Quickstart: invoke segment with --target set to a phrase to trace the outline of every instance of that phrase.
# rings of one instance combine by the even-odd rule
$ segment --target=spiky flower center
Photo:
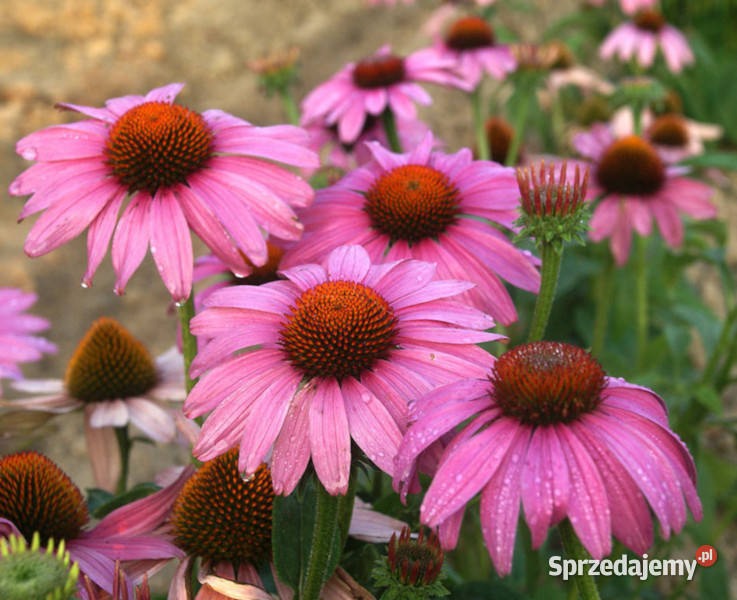
[[[205,463],[185,485],[176,500],[172,510],[172,521],[175,543],[189,554],[214,562],[227,561],[234,563],[262,563],[271,556],[272,509],[274,497],[270,471],[263,463],[251,478],[244,479],[238,471],[238,447],[216,458]]]
[[[531,425],[545,425],[573,421],[581,415],[598,407],[605,384],[605,373],[595,358],[587,352],[569,344],[553,342],[536,342],[518,346],[503,354],[496,363],[490,379],[493,385],[492,397],[505,415]]]
[[[653,147],[647,142],[641,138],[633,135],[619,139],[610,145],[604,152],[599,161],[597,176],[599,184],[608,192],[645,196],[654,194],[661,188],[665,180],[665,166]]]
[[[0,538],[0,597],[4,600],[70,600],[74,593],[79,572],[77,563],[71,566],[69,554],[64,549],[63,543],[59,546],[58,551],[54,552],[54,544],[51,540],[47,548],[41,548],[39,534],[35,532],[30,550],[24,539],[11,535],[8,539]]]
[[[66,389],[71,396],[83,402],[95,402],[139,396],[151,389],[157,383],[157,375],[154,363],[146,348],[115,320],[108,318],[102,318],[95,321],[79,344],[67,367],[65,378]]]
[[[683,118],[675,114],[665,114],[655,120],[649,129],[648,134],[651,141],[655,144],[674,147],[682,147],[687,145],[689,136],[686,124]]]
[[[540,217],[558,216],[563,217],[574,214],[585,200],[587,190],[589,171],[587,167],[582,178],[578,164],[575,168],[575,176],[572,182],[567,181],[567,161],[563,162],[557,175],[554,164],[550,163],[547,172],[544,160],[542,160],[536,173],[534,164],[522,169],[517,168],[517,181],[521,196],[521,204],[525,214]]]
[[[27,451],[6,456],[0,459],[0,518],[11,520],[26,539],[31,539],[34,533],[38,532],[41,538],[47,540],[51,538],[57,541],[75,539],[89,519],[88,509],[79,490],[62,470],[48,458],[36,452]]]
[[[395,577],[405,585],[416,586],[423,586],[433,583],[437,578],[444,560],[444,555],[437,537],[432,531],[426,538],[425,531],[421,529],[417,538],[412,539],[409,527],[403,527],[399,537],[394,532],[388,547],[388,565]]]
[[[132,192],[145,189],[153,195],[158,189],[186,182],[186,177],[202,168],[212,155],[214,136],[201,115],[180,105],[163,102],[146,102],[130,109],[117,120],[112,127],[106,145],[107,164],[111,167],[113,175]]]
[[[663,16],[659,11],[652,9],[647,9],[639,11],[635,16],[634,19],[635,26],[643,30],[655,33],[659,32],[665,24],[665,20]]]
[[[404,80],[405,76],[405,64],[403,58],[397,56],[392,54],[387,54],[368,57],[357,63],[353,68],[352,77],[353,81],[358,87],[366,89],[373,89],[385,87],[398,83]]]
[[[459,51],[476,49],[493,45],[495,39],[492,27],[483,18],[472,16],[459,19],[453,23],[446,34],[445,42],[448,47]]]
[[[429,237],[435,237],[443,231],[456,220],[460,198],[458,190],[442,172],[424,165],[402,165],[376,179],[366,193],[364,209],[369,215],[373,226],[389,236],[392,241],[405,240],[411,244]]]
[[[488,142],[491,149],[491,157],[493,161],[504,165],[514,134],[512,127],[506,120],[500,117],[489,117],[485,123],[485,131]]]
[[[306,377],[334,377],[340,380],[348,376],[359,377],[363,372],[372,368],[376,361],[387,356],[397,332],[395,316],[389,304],[374,290],[360,283],[349,281],[327,281],[304,292],[295,303],[282,330],[280,342],[292,364],[303,372]]]

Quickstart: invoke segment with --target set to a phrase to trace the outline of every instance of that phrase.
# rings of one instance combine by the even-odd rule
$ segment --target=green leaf
[[[160,487],[153,483],[140,483],[124,493],[114,496],[103,490],[95,489],[88,490],[88,502],[91,514],[96,518],[100,519],[104,517],[114,510],[137,500],[145,497],[160,490]],[[94,497],[95,507],[91,505]]]
[[[699,403],[710,411],[717,415],[722,415],[722,401],[718,393],[712,386],[705,384],[700,384],[694,388],[694,394]]]
[[[737,171],[737,153],[716,152],[712,153],[708,153],[690,157],[682,160],[680,164],[696,167],[705,168],[713,168]]]
[[[97,488],[89,488],[86,490],[87,494],[87,503],[89,511],[93,514],[102,506],[111,500],[114,496],[109,491]]]

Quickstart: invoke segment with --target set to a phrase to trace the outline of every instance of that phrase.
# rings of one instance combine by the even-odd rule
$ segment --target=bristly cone
[[[564,243],[573,242],[581,245],[585,244],[585,235],[589,228],[590,211],[585,199],[588,185],[589,171],[587,167],[582,177],[577,164],[573,184],[566,180],[567,165],[565,161],[557,172],[552,162],[547,169],[543,159],[536,174],[535,165],[522,169],[517,169],[517,179],[521,196],[521,217],[514,223],[522,228],[517,240],[532,238],[539,250],[543,244],[551,244],[558,253],[562,252]]]

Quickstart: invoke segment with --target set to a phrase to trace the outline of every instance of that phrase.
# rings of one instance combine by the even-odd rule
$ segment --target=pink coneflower
[[[644,10],[637,13],[632,21],[624,23],[612,31],[603,42],[599,50],[599,54],[604,60],[616,55],[623,61],[627,61],[634,57],[642,67],[650,67],[653,63],[659,46],[670,70],[675,73],[680,72],[684,66],[693,62],[694,58],[689,45],[685,37],[678,29],[666,23],[661,13],[655,10]]]
[[[203,464],[183,486],[173,505],[170,522],[171,534],[175,544],[186,552],[187,557],[182,563],[171,583],[169,600],[187,600],[184,574],[193,560],[198,557],[204,562],[199,577],[204,586],[195,600],[221,598],[216,593],[222,593],[224,598],[270,598],[263,590],[257,569],[270,563],[272,554],[272,509],[275,496],[271,480],[271,472],[266,464],[262,464],[250,478],[244,479],[238,467],[238,447],[233,449]],[[364,503],[357,498],[348,535],[373,542],[386,542],[406,525],[400,521],[373,511]],[[255,594],[251,596],[236,594],[237,589]],[[238,577],[233,573],[233,565],[239,565]],[[281,592],[280,582],[275,575],[277,586]]]
[[[205,301],[206,309],[192,320],[192,331],[203,343],[190,371],[195,378],[207,370],[184,403],[187,417],[209,413],[192,453],[201,460],[208,460],[240,444],[239,470],[252,475],[273,446],[272,475],[276,494],[291,494],[311,458],[318,476],[329,493],[338,494],[347,491],[351,457],[351,438],[382,471],[393,473],[393,457],[401,439],[407,403],[433,387],[485,369],[494,358],[474,344],[500,337],[482,331],[494,325],[491,317],[450,299],[473,286],[462,281],[434,281],[435,265],[413,260],[401,260],[373,266],[366,251],[358,246],[343,246],[331,252],[324,267],[307,263],[281,272],[286,279],[257,286],[234,286],[216,291]]]
[[[594,161],[589,190],[589,197],[603,196],[592,216],[590,238],[596,242],[609,237],[611,250],[618,266],[624,265],[628,259],[633,229],[643,236],[651,234],[653,216],[666,243],[673,248],[679,247],[683,239],[683,224],[679,214],[679,210],[696,219],[708,219],[716,216],[716,209],[710,200],[713,190],[706,184],[680,176],[682,169],[666,166],[654,147],[648,141],[636,136],[629,136],[615,140],[609,128],[600,124],[592,127],[591,132],[578,134],[572,142],[580,153]]]
[[[454,71],[467,83],[468,89],[473,90],[478,86],[484,73],[488,74],[498,80],[504,79],[507,73],[515,70],[517,63],[508,46],[496,44],[494,31],[489,23],[480,17],[474,16],[460,18],[450,25],[443,37],[438,36],[434,45],[430,50],[440,59],[451,61]]]
[[[19,363],[30,362],[40,360],[44,353],[54,353],[57,349],[55,345],[44,338],[32,334],[49,328],[49,322],[43,318],[23,313],[38,299],[35,294],[9,287],[0,289],[0,378],[22,379],[22,374],[19,368]],[[0,397],[3,389],[0,385]]]
[[[175,347],[154,361],[146,348],[114,319],[102,318],[95,322],[80,342],[67,367],[64,379],[27,380],[15,383],[14,388],[21,391],[43,395],[2,402],[7,407],[58,414],[80,409],[84,410],[88,452],[97,484],[105,489],[113,489],[120,469],[114,427],[126,427],[130,422],[152,440],[163,442],[173,441],[176,431],[171,412],[165,408],[164,401],[183,401],[185,397],[183,359]]]
[[[339,245],[352,243],[364,245],[374,262],[404,258],[414,258],[437,264],[438,277],[474,281],[478,286],[468,293],[468,300],[506,325],[516,320],[517,313],[509,295],[498,276],[523,289],[534,292],[539,289],[539,276],[530,256],[519,250],[495,228],[483,220],[489,220],[509,228],[518,216],[519,194],[513,169],[487,161],[474,161],[468,148],[451,155],[432,151],[433,137],[429,133],[414,151],[404,154],[394,154],[375,143],[368,144],[374,160],[349,174],[336,184],[317,193],[315,206],[304,214],[305,236],[283,258],[285,267],[322,260],[329,250]]]
[[[658,519],[662,537],[668,540],[671,531],[680,532],[686,521],[686,504],[697,520],[703,515],[697,494],[695,465],[685,445],[669,428],[665,402],[651,390],[606,375],[594,357],[574,346],[553,342],[537,342],[516,347],[499,357],[489,379],[467,380],[439,388],[416,403],[415,420],[403,440],[397,459],[394,481],[408,483],[419,455],[448,432],[470,418],[470,422],[448,444],[421,507],[421,520],[432,527],[441,526],[441,536],[449,546],[455,544],[466,504],[481,490],[480,510],[483,535],[496,569],[502,576],[510,571],[521,499],[534,548],[541,546],[549,528],[567,517],[587,551],[597,560],[611,552],[611,534],[640,555],[653,543],[653,530],[649,506]]]
[[[389,107],[398,119],[415,120],[417,115],[414,102],[425,105],[431,104],[431,96],[416,82],[428,82],[464,88],[464,83],[450,72],[453,62],[429,50],[421,50],[403,58],[392,53],[388,45],[378,50],[375,54],[356,63],[348,63],[330,79],[313,90],[302,102],[302,125],[315,124],[328,127],[337,125],[339,139],[346,144],[354,143],[362,131],[367,118],[380,115]]]
[[[704,141],[711,141],[719,139],[722,135],[723,131],[722,127],[716,124],[698,122],[691,120],[680,114],[673,112],[657,115],[647,108],[640,116],[645,137],[653,144],[662,158],[669,163],[675,163],[687,157],[702,154],[704,150]],[[633,111],[628,107],[623,107],[616,111],[611,120],[611,129],[614,136],[618,138],[633,134],[635,129]]]
[[[0,536],[19,535],[30,541],[35,531],[45,540],[64,541],[72,560],[80,565],[80,592],[85,598],[87,593],[81,590],[81,581],[84,575],[108,593],[112,593],[116,570],[115,561],[163,560],[183,556],[183,552],[168,541],[150,533],[165,521],[175,496],[192,470],[186,469],[174,484],[154,494],[126,505],[111,512],[92,528],[85,528],[90,519],[87,505],[78,488],[61,469],[45,456],[35,452],[24,452],[0,458]],[[132,581],[127,580],[129,597],[133,597]]]
[[[284,239],[298,239],[302,229],[292,208],[308,205],[314,191],[300,178],[270,161],[305,167],[318,167],[318,157],[306,147],[307,133],[293,126],[257,127],[222,111],[210,110],[200,114],[172,102],[184,84],[172,84],[149,92],[145,97],[132,95],[108,100],[104,109],[62,103],[61,107],[87,115],[93,119],[55,126],[30,134],[18,142],[15,149],[25,159],[38,161],[10,185],[11,196],[32,194],[19,218],[45,210],[28,235],[24,249],[29,256],[40,256],[71,240],[88,228],[88,266],[82,284],[88,286],[112,239],[112,259],[117,278],[115,291],[122,294],[127,282],[140,264],[149,246],[161,277],[175,301],[184,301],[190,294],[192,278],[192,253],[190,227],[218,257],[236,271],[244,266],[239,249],[255,265],[263,264],[267,258],[263,230]],[[131,199],[118,222],[118,215],[127,196]]]

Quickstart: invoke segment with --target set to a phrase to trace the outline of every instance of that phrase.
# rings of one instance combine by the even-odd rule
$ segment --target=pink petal
[[[155,263],[164,283],[175,302],[182,302],[188,298],[191,292],[192,284],[193,255],[192,251],[191,238],[185,217],[174,194],[167,190],[159,190],[151,203],[149,220],[150,232],[150,249]]]
[[[87,449],[96,486],[111,492],[115,490],[121,469],[120,456],[115,434],[111,427],[95,428],[90,425],[90,419],[95,407],[88,404],[85,408],[85,433]]]
[[[351,246],[343,246],[335,250],[329,255],[327,263],[327,271],[330,280],[343,280],[361,282],[366,275],[371,265],[368,255],[361,246],[353,245]]]
[[[127,425],[129,415],[126,403],[122,399],[117,399],[94,403],[90,418],[90,426],[94,428],[111,427],[122,427]]]
[[[341,387],[352,438],[371,460],[383,471],[392,475],[394,468],[394,458],[402,438],[399,428],[382,402],[363,385],[351,377],[347,377],[342,383]]]
[[[295,488],[305,470],[310,457],[309,420],[310,405],[314,392],[312,385],[306,384],[294,396],[291,402],[281,430],[274,444],[271,469],[275,494],[289,495]]]
[[[152,200],[148,193],[141,191],[134,196],[124,211],[114,234],[112,246],[112,262],[117,277],[115,288],[116,294],[122,294],[128,281],[143,260],[148,246],[150,231],[149,222],[149,207]]]
[[[600,559],[611,551],[611,514],[605,488],[595,463],[576,435],[565,425],[555,427],[567,462],[571,487],[568,502],[568,516],[575,531],[583,545],[595,559]]]
[[[511,572],[513,551],[520,505],[520,488],[519,479],[521,469],[532,430],[530,426],[521,425],[517,430],[500,465],[482,491],[480,509],[483,536],[497,572],[502,576]]]
[[[176,434],[176,429],[172,417],[169,413],[153,402],[145,398],[128,398],[126,402],[129,412],[130,421],[153,440],[161,442],[171,442]]]
[[[681,244],[683,240],[683,224],[676,208],[673,204],[660,198],[652,198],[649,205],[657,223],[662,236],[668,245],[673,248],[678,248]]]
[[[116,196],[111,199],[105,207],[90,224],[87,237],[88,265],[82,279],[83,285],[90,286],[93,277],[107,251],[118,217],[119,212],[127,192],[122,188]]]
[[[438,525],[450,517],[460,509],[480,490],[487,484],[501,463],[520,425],[511,419],[503,418],[495,421],[484,430],[455,447],[452,451],[446,451],[446,457],[436,473],[421,505],[421,521],[431,527]]]
[[[314,388],[309,410],[309,434],[312,460],[319,479],[327,491],[333,495],[347,493],[351,459],[350,444],[350,432],[343,397],[337,381],[333,379],[326,379]]]

